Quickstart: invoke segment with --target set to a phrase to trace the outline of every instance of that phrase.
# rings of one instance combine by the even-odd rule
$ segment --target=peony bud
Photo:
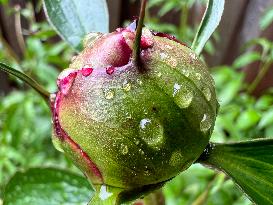
[[[85,49],[71,62],[69,69],[64,70],[60,75],[57,82],[59,90],[52,101],[53,123],[54,130],[53,139],[57,147],[65,152],[86,175],[93,185],[105,185],[118,188],[127,191],[164,183],[189,167],[201,154],[207,145],[213,129],[216,117],[218,105],[215,93],[214,82],[205,65],[192,50],[172,37],[165,34],[152,32],[144,27],[141,40],[141,65],[136,65],[132,59],[132,49],[136,31],[132,28],[127,27],[108,34],[89,34],[84,42]]]

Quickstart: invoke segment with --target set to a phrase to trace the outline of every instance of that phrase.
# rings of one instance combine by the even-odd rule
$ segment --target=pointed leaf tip
[[[202,51],[204,46],[219,24],[223,13],[224,9],[225,0],[208,0],[208,2],[207,7],[200,24],[191,47],[196,53],[199,56]]]

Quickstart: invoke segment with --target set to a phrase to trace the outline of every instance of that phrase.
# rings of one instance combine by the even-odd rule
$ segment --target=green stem
[[[17,77],[18,78],[29,85],[30,86],[36,91],[48,102],[50,95],[50,93],[46,90],[39,84],[34,80],[25,74],[5,64],[0,62],[0,70]]]
[[[262,79],[268,71],[272,63],[272,61],[268,61],[264,63],[262,63],[262,65],[257,76],[254,80],[250,85],[248,89],[247,90],[248,93],[252,93],[256,88],[261,81]]]
[[[187,3],[183,4],[181,12],[180,23],[179,30],[180,28],[180,39],[185,39],[186,37],[186,32],[188,17],[188,8],[186,4]]]
[[[145,11],[147,0],[142,0],[141,5],[140,14],[137,27],[135,39],[133,49],[133,59],[136,64],[140,64],[139,59],[140,61],[140,45],[142,33],[143,24],[145,15]]]

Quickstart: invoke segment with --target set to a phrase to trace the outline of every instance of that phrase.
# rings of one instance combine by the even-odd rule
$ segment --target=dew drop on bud
[[[69,91],[77,75],[77,71],[73,69],[64,69],[66,70],[62,71],[58,77],[57,81],[57,85],[61,93],[65,95],[68,94]]]
[[[128,92],[129,91],[131,90],[131,83],[126,81],[125,81],[122,86],[122,89]]]
[[[100,199],[104,201],[105,200],[112,196],[114,194],[107,191],[107,186],[106,185],[102,185],[100,189],[100,191],[99,195]]]
[[[142,140],[149,146],[155,149],[157,149],[161,147],[161,146],[164,142],[164,130],[162,125],[155,119],[142,119],[140,122],[140,128],[139,135]]]
[[[86,67],[86,66],[82,68],[81,71],[82,75],[86,77],[89,77],[87,76],[91,75],[92,71],[93,73],[93,68],[89,67]]]
[[[128,153],[128,149],[127,145],[122,144],[121,143],[120,150],[122,154],[122,155],[126,155]]]
[[[180,85],[176,83],[175,82],[173,89],[173,97],[177,94],[181,87],[181,85]]]
[[[114,73],[115,69],[115,67],[111,66],[106,68],[106,72],[108,75],[112,75]]]
[[[211,128],[212,124],[211,120],[209,116],[210,115],[204,114],[202,119],[200,123],[200,129],[202,132],[206,132],[207,131]]]
[[[183,75],[186,75],[184,76],[189,77],[190,73],[189,70],[183,69],[182,71]]]
[[[209,88],[210,87],[205,87],[205,89],[204,87],[202,91],[205,96],[205,97],[207,100],[208,101],[212,100],[211,99],[211,92]]]
[[[197,79],[197,80],[201,80],[201,74],[200,73],[196,73],[195,75]]]
[[[184,108],[188,108],[190,105],[193,99],[193,92],[191,90],[184,87],[183,87],[181,88],[180,88],[175,97],[175,101],[178,106],[183,109]]]
[[[109,89],[108,89],[104,91],[104,94],[105,98],[109,100],[113,98],[115,94],[113,90]]]
[[[160,52],[160,59],[163,60],[164,60],[168,57],[167,54],[166,54],[162,52],[161,54]]]
[[[176,167],[183,163],[183,157],[180,151],[176,151],[172,153],[169,163],[171,166]]]

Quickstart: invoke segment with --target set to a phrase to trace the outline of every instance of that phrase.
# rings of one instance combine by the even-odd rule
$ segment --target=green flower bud
[[[144,27],[141,42],[141,66],[137,66],[131,58],[135,32],[133,28],[128,27],[109,34],[90,34],[85,40],[85,48],[78,56],[74,58],[69,68],[63,71],[58,78],[58,84],[59,90],[52,101],[53,122],[54,128],[53,140],[57,147],[70,157],[95,186],[104,184],[111,187],[117,187],[125,191],[139,190],[143,187],[156,187],[169,180],[190,166],[201,154],[207,145],[214,126],[218,105],[216,98],[214,84],[206,66],[191,49],[166,34],[152,32]]]

